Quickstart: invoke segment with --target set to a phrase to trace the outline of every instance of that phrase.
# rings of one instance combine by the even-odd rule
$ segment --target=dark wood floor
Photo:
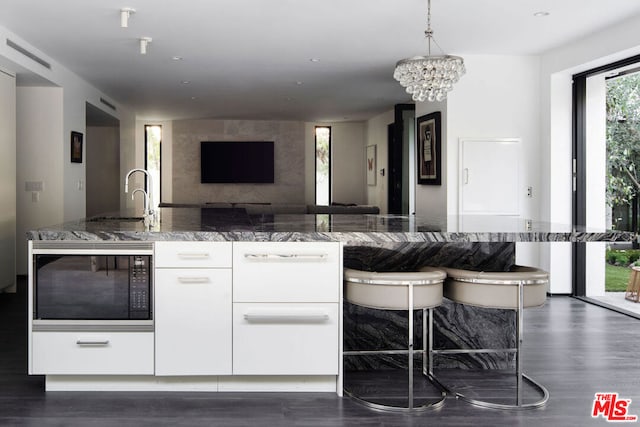
[[[629,414],[640,415],[640,321],[569,297],[552,297],[544,307],[526,310],[525,348],[524,365],[529,374],[547,386],[551,395],[549,403],[543,408],[524,411],[501,411],[474,407],[453,398],[447,398],[443,408],[411,415],[378,412],[367,409],[347,398],[339,398],[333,394],[299,393],[193,393],[43,392],[43,377],[26,376],[26,299],[22,280],[19,294],[0,294],[0,426],[249,426],[253,425],[270,426],[496,426],[500,425],[553,426],[586,426],[607,424],[602,418],[592,419],[590,415],[595,392],[618,392],[621,398],[632,399]],[[371,382],[374,386],[384,383],[380,380]]]

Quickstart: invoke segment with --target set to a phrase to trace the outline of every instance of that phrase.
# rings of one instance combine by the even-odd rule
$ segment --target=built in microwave
[[[59,320],[67,321],[113,321],[152,320],[152,289],[153,255],[152,244],[133,247],[125,244],[113,245],[98,245],[79,242],[74,248],[67,245],[44,244],[34,245],[31,257],[31,272],[33,307],[33,321]]]

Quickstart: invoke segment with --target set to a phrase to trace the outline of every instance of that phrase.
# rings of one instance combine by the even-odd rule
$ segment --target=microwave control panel
[[[150,282],[150,256],[141,255],[130,256],[130,317],[133,319],[146,319],[150,318],[150,291],[151,287]]]

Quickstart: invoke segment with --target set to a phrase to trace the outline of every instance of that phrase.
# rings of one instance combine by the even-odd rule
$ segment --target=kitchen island
[[[248,215],[241,209],[219,209],[167,208],[160,211],[158,224],[147,226],[129,212],[81,220],[29,232],[31,251],[87,251],[94,255],[113,244],[121,250],[138,243],[151,244],[154,261],[153,319],[147,330],[111,331],[109,322],[88,329],[77,321],[63,327],[33,318],[34,278],[30,271],[29,362],[30,373],[47,375],[47,390],[109,389],[114,390],[307,391],[332,391],[341,394],[343,370],[402,366],[403,361],[391,356],[383,360],[358,360],[343,366],[342,351],[379,343],[375,330],[380,327],[402,330],[403,314],[392,311],[377,315],[342,301],[342,267],[376,271],[411,270],[427,265],[498,271],[507,270],[515,261],[515,242],[556,242],[633,241],[633,233],[570,229],[563,226],[537,223],[513,217],[454,217],[440,223],[414,217],[381,215]],[[436,347],[444,348],[462,343],[505,347],[513,333],[513,313],[473,308],[446,302],[435,311]],[[513,363],[509,356],[493,355],[461,355],[436,361],[436,366],[458,366],[474,368],[500,368]],[[108,342],[101,348],[71,348],[87,333],[111,337],[90,342]],[[122,338],[121,362],[106,366],[94,366],[87,360],[102,360],[108,364],[117,341],[114,337]],[[351,333],[355,319],[366,324],[355,341]],[[482,336],[464,326],[479,322],[487,325]],[[128,347],[134,348],[137,365],[126,365]],[[223,283],[212,293],[206,283]],[[401,341],[404,333],[387,334]],[[57,359],[72,360],[70,365]]]

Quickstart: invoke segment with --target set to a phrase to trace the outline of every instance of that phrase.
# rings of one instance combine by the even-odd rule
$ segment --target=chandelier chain
[[[428,40],[428,56],[431,56],[431,42],[433,38],[433,31],[431,27],[431,0],[428,0],[428,4],[427,25],[427,29],[425,32],[426,35]]]

